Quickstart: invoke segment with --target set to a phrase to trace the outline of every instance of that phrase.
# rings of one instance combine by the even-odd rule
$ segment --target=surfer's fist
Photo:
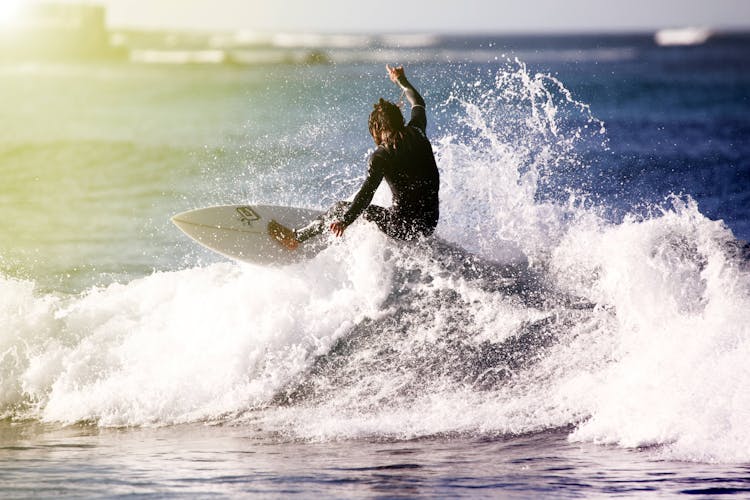
[[[386,69],[390,78],[393,83],[399,83],[399,79],[405,77],[404,69],[403,66],[391,67],[386,63]]]

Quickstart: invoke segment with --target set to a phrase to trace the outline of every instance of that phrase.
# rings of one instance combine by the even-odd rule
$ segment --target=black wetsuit
[[[430,142],[426,136],[426,121],[425,102],[421,96],[405,77],[400,77],[399,83],[412,106],[410,119],[396,147],[381,145],[370,155],[367,177],[351,203],[341,201],[322,217],[306,227],[296,232],[298,239],[302,241],[321,233],[330,222],[337,220],[348,226],[362,214],[366,220],[374,222],[385,234],[398,239],[411,239],[432,234],[438,222],[439,214],[439,174]],[[392,191],[392,207],[386,208],[370,204],[377,189],[384,178]]]

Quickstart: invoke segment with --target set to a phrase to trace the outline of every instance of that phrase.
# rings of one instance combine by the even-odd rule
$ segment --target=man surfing
[[[304,227],[297,229],[288,228],[272,220],[268,226],[269,234],[287,249],[294,250],[303,242],[322,233],[326,227],[337,237],[342,236],[346,228],[361,215],[390,237],[401,240],[412,240],[432,234],[438,222],[439,214],[439,174],[430,142],[426,135],[427,120],[424,99],[407,79],[402,66],[392,68],[386,64],[387,74],[393,82],[400,86],[411,106],[411,119],[406,123],[399,107],[395,104],[381,98],[374,106],[369,118],[369,131],[377,147],[369,157],[367,176],[352,202],[339,202],[327,212]],[[384,178],[392,191],[392,207],[388,208],[370,204],[375,193]]]

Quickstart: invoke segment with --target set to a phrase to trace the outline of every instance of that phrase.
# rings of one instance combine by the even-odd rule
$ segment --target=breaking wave
[[[568,186],[562,199],[545,195],[548,186],[561,186],[560,172],[588,168],[576,151],[582,141],[605,142],[604,125],[557,80],[514,63],[498,71],[494,84],[457,87],[441,112],[452,113],[450,132],[433,140],[442,177],[443,214],[437,238],[410,246],[394,243],[360,222],[313,260],[285,268],[264,268],[228,262],[161,273],[72,295],[43,293],[30,281],[0,277],[0,410],[6,418],[110,426],[163,425],[199,421],[246,425],[293,438],[319,440],[367,438],[409,439],[423,436],[461,434],[498,436],[569,427],[570,439],[632,447],[653,447],[665,456],[689,460],[750,461],[750,436],[745,417],[750,409],[750,368],[750,273],[746,248],[721,221],[708,220],[689,196],[671,197],[648,216],[630,216],[618,222],[607,220],[604,209],[588,204],[586,193]]]

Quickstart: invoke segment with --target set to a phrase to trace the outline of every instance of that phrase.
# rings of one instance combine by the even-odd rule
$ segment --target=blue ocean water
[[[747,494],[750,327],[749,206],[750,38],[742,34],[714,34],[704,45],[659,47],[651,35],[533,37],[419,36],[284,39],[273,52],[292,55],[314,41],[319,64],[259,61],[249,47],[224,64],[120,62],[16,62],[0,65],[3,121],[11,124],[0,137],[0,410],[0,473],[8,495],[238,495],[362,497],[371,496],[646,496]],[[428,129],[441,173],[441,218],[436,240],[414,245],[397,245],[360,221],[312,261],[281,269],[229,262],[194,245],[169,222],[170,215],[192,208],[225,203],[266,203],[323,208],[356,192],[372,147],[366,117],[377,97],[400,99],[385,73],[384,63],[401,64],[428,102]],[[385,189],[375,201],[389,203]]]

